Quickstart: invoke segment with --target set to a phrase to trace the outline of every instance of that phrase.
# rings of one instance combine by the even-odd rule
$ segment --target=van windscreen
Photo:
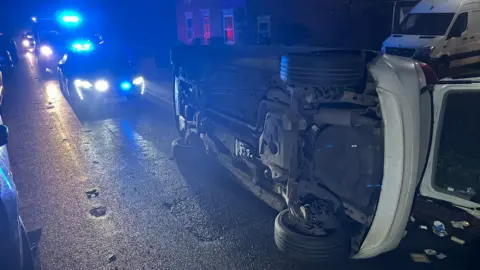
[[[394,34],[419,35],[424,35],[441,36],[445,34],[454,16],[454,13],[409,13],[396,30]]]

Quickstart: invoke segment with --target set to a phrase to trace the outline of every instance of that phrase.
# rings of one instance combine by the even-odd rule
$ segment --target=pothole
[[[89,211],[92,216],[96,217],[100,217],[106,215],[107,209],[107,208],[103,206],[99,206],[94,208]]]

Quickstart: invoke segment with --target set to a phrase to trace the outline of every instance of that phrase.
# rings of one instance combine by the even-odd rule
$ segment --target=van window
[[[452,20],[454,16],[454,13],[410,13],[403,21],[395,32],[396,34],[417,35],[427,35],[440,36],[445,35],[446,31]]]
[[[466,12],[459,14],[456,19],[455,22],[450,31],[450,34],[453,36],[459,35],[464,32],[467,28],[468,17],[468,13]]]
[[[476,11],[472,11],[471,15],[468,21],[469,21],[468,23],[469,33],[480,33],[480,10],[474,10]]]

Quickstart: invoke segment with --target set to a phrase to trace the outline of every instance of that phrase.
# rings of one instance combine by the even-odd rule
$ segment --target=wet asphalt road
[[[80,117],[73,111],[58,89],[58,82],[40,80],[34,63],[26,61],[18,66],[12,76],[6,80],[3,114],[4,122],[10,129],[9,153],[15,180],[20,195],[20,210],[27,228],[38,243],[36,251],[37,261],[41,269],[51,270],[56,269],[302,269],[306,268],[289,260],[277,251],[273,242],[273,224],[276,213],[238,185],[227,175],[218,172],[202,173],[199,167],[179,168],[174,160],[170,160],[170,144],[175,137],[170,104],[165,100],[148,94],[144,100],[107,106],[104,110]],[[408,257],[394,253],[375,260],[348,262],[344,265],[324,266],[313,269],[404,269],[412,266]],[[106,207],[106,215],[98,217],[93,216],[90,211],[96,207]],[[92,189],[98,189],[98,196],[89,199],[85,193]]]

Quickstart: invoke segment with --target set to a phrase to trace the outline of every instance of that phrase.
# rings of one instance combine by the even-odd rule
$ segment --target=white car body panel
[[[423,0],[416,5],[409,13],[456,13],[460,6],[464,4],[472,2],[476,2],[476,0]]]
[[[370,229],[359,251],[352,257],[357,259],[370,258],[389,251],[397,247],[403,236],[410,213],[420,173],[423,168],[420,164],[421,152],[421,146],[420,123],[420,91],[426,84],[424,75],[419,64],[410,59],[386,55],[381,55],[369,64],[369,70],[377,84],[377,89],[383,116],[385,139],[384,169],[382,187],[376,212]]]

